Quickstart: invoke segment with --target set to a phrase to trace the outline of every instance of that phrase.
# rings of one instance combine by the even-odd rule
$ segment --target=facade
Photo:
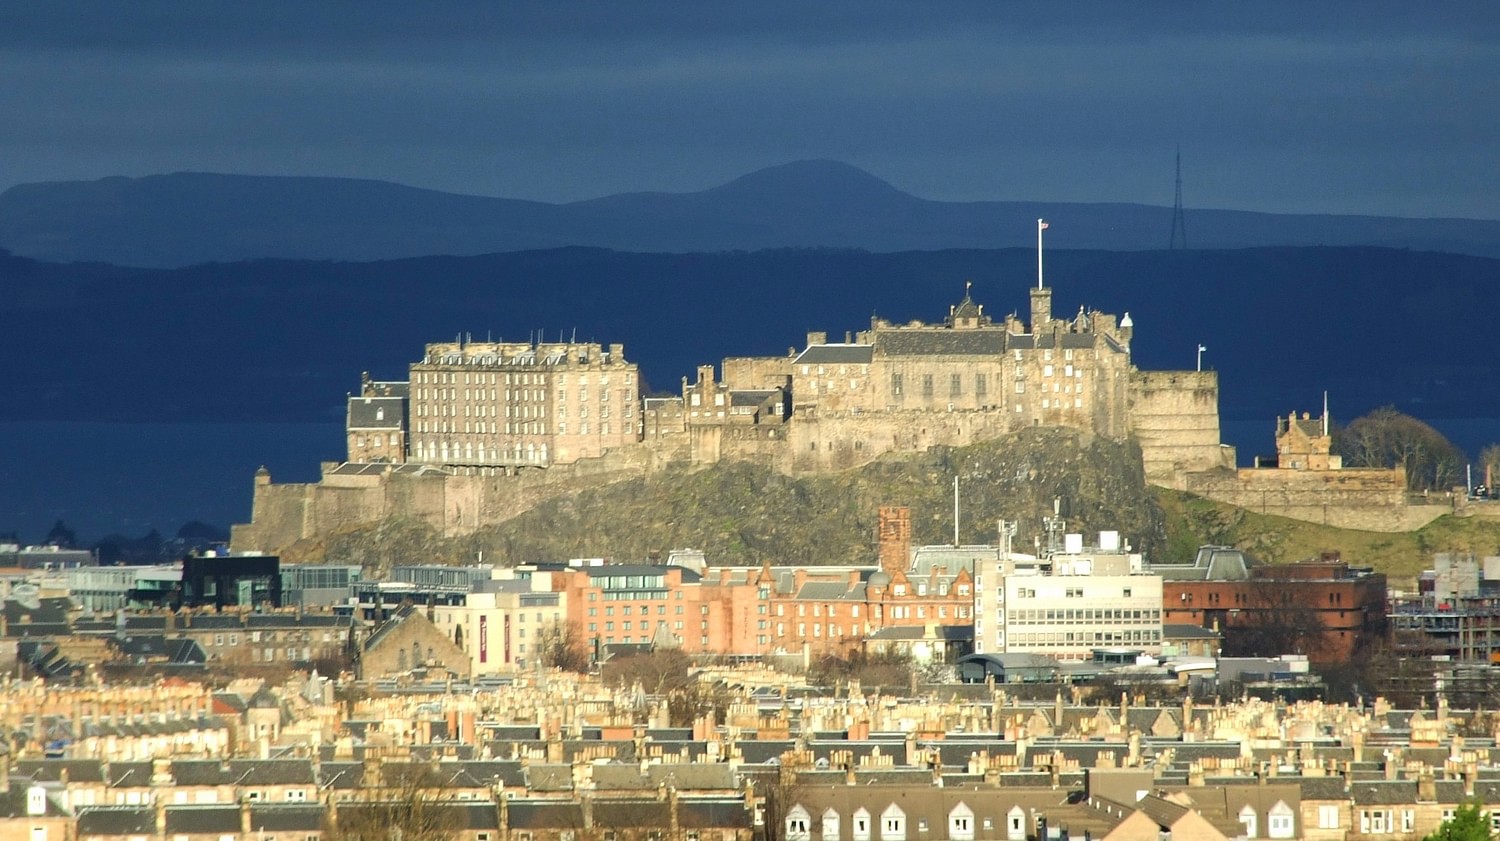
[[[722,459],[768,457],[787,469],[817,470],[858,465],[889,451],[974,443],[1032,425],[1063,425],[1119,439],[1133,434],[1141,439],[1151,469],[1201,469],[1229,464],[1218,442],[1217,383],[1211,372],[1174,372],[1171,377],[1140,377],[1130,362],[1131,320],[1082,309],[1072,318],[1053,317],[1051,288],[1031,289],[1029,321],[1012,314],[997,322],[968,293],[940,323],[871,321],[869,329],[831,343],[825,332],[809,332],[805,347],[784,357],[729,357],[716,381],[712,364],[699,367],[695,382],[683,379],[681,397],[640,399],[638,371],[619,344],[461,341],[428,345],[422,360],[410,365],[408,382],[361,381],[361,394],[348,398],[348,461],[356,463],[404,462],[496,470],[567,464],[640,443],[670,457],[711,464]]]
[[[1490,556],[1481,559],[1471,554],[1439,553],[1434,557],[1434,567],[1421,575],[1418,595],[1392,599],[1388,616],[1393,644],[1397,651],[1418,656],[1442,656],[1460,663],[1500,663],[1500,557]]]
[[[414,672],[467,678],[470,673],[470,663],[468,655],[429,620],[424,612],[408,605],[378,626],[362,644],[358,662],[358,673],[361,679],[370,680],[408,675]]]
[[[562,633],[568,621],[567,593],[551,591],[551,573],[540,573],[527,577],[494,582],[481,591],[468,594],[462,604],[440,605],[433,608],[433,624],[469,655],[470,675],[480,676],[541,666],[542,647],[548,635]]]
[[[1166,623],[1198,625],[1224,632],[1226,651],[1235,644],[1288,650],[1244,650],[1237,653],[1255,655],[1306,654],[1316,666],[1348,662],[1357,650],[1386,636],[1386,576],[1353,567],[1333,554],[1294,564],[1254,565],[1238,549],[1202,546],[1191,565],[1154,564],[1149,568],[1163,578],[1163,610]]]
[[[409,404],[409,383],[397,381],[372,381],[366,372],[362,377],[360,394],[348,397],[346,416],[346,429],[348,461],[360,463],[401,463],[407,461],[409,422],[407,412]]]
[[[1095,547],[1084,547],[1081,534],[1063,535],[1062,544],[1039,559],[1006,551],[981,561],[976,578],[975,621],[975,652],[980,653],[1035,654],[1073,661],[1089,661],[1097,649],[1126,648],[1156,655],[1163,650],[1163,579],[1146,568],[1141,555],[1122,546],[1118,533],[1104,531]]]
[[[410,461],[483,468],[543,467],[597,457],[607,450],[636,443],[640,437],[638,366],[625,360],[623,346],[592,343],[551,343],[453,342],[428,345],[422,360],[410,365]]]

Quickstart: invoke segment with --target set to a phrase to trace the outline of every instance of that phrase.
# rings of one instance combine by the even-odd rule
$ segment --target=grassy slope
[[[1155,496],[1167,520],[1168,557],[1181,557],[1199,544],[1235,545],[1266,561],[1289,562],[1310,558],[1323,551],[1337,551],[1350,563],[1372,566],[1388,575],[1394,587],[1412,587],[1417,575],[1431,565],[1434,552],[1473,552],[1482,556],[1500,552],[1500,520],[1445,516],[1414,532],[1388,533],[1342,529],[1255,513],[1187,494],[1157,488]]]

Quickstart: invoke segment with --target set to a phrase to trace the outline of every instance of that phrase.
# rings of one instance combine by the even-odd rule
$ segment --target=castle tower
[[[909,508],[896,506],[882,506],[878,512],[878,553],[881,570],[892,576],[906,571],[910,563],[911,537],[911,521]]]
[[[1033,288],[1030,292],[1031,308],[1031,331],[1035,336],[1047,330],[1052,320],[1051,311],[1051,292],[1050,287]]]

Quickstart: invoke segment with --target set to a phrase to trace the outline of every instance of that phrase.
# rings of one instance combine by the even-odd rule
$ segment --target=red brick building
[[[1163,624],[1191,624],[1222,631],[1224,653],[1270,656],[1293,653],[1307,655],[1313,664],[1326,665],[1348,662],[1356,651],[1386,635],[1386,576],[1356,569],[1332,554],[1294,564],[1254,565],[1240,551],[1224,547],[1201,547],[1193,565],[1152,565],[1152,571],[1163,576]]]

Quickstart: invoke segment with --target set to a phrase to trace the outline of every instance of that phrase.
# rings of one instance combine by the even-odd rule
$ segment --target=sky
[[[1180,144],[1186,207],[1500,219],[1500,4],[1488,2],[1024,3],[791,2],[460,3],[141,2],[7,3],[0,8],[0,185],[185,171],[372,178],[447,191],[561,202],[631,191],[703,190],[759,168],[811,157],[846,161],[920,197],[944,200],[1120,201],[1171,205],[1174,151]]]

